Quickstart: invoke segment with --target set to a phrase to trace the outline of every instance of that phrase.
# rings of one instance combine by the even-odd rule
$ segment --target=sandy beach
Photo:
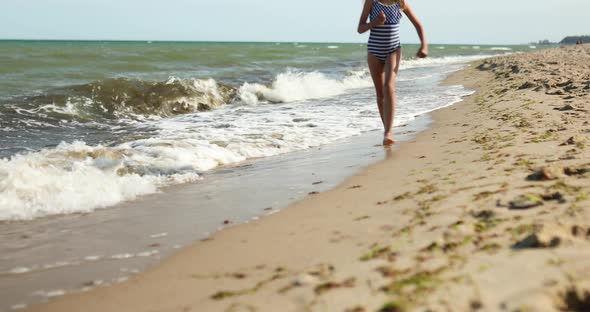
[[[590,213],[588,209],[590,186],[589,140],[590,46],[585,45],[497,57],[472,63],[470,67],[451,76],[445,83],[462,84],[477,91],[462,102],[432,113],[432,128],[391,150],[388,159],[370,167],[332,190],[309,196],[278,213],[250,223],[229,228],[180,251],[159,265],[120,284],[56,298],[48,303],[29,307],[28,311],[421,311],[590,311]]]

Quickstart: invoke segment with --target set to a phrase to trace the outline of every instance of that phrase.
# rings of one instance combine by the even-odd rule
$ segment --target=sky
[[[55,39],[100,40],[244,41],[333,42],[365,42],[368,34],[359,35],[356,30],[364,0],[325,1],[319,0],[156,0],[0,0],[0,39]],[[424,25],[429,43],[484,44],[521,44],[546,39],[557,41],[568,35],[590,34],[590,0],[498,0],[494,1],[466,0],[443,1],[439,0],[406,0]],[[406,43],[420,42],[410,22],[407,18],[402,21],[402,41]]]

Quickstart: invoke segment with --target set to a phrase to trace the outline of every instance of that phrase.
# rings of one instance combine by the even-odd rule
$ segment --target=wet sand
[[[391,156],[329,191],[310,195],[277,214],[219,232],[206,241],[197,243],[168,258],[160,265],[121,284],[58,298],[47,304],[30,307],[30,311],[475,311],[589,311],[590,297],[590,212],[588,208],[590,187],[589,137],[590,46],[578,46],[494,58],[474,63],[471,67],[452,76],[447,82],[476,89],[477,93],[460,103],[433,113],[434,126],[399,147]]]
[[[321,192],[335,187],[346,178],[359,172],[368,165],[385,159],[388,151],[376,145],[382,137],[378,131],[309,150],[272,157],[252,160],[205,173],[203,181],[166,188],[162,193],[142,197],[136,200],[88,214],[64,215],[24,222],[4,222],[0,229],[0,239],[4,242],[0,247],[0,311],[9,310],[9,307],[42,302],[53,296],[90,289],[124,281],[129,277],[150,268],[182,247],[202,239],[219,230],[275,213],[312,192]],[[402,141],[411,138],[414,134],[427,128],[430,121],[429,116],[422,116],[400,129]]]

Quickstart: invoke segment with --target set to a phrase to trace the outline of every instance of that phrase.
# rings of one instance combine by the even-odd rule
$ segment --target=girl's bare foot
[[[393,139],[393,135],[390,131],[389,133],[385,134],[383,140],[383,145],[385,146],[389,146],[394,144],[397,142]]]

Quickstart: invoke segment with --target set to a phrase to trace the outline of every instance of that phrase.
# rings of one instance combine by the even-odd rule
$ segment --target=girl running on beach
[[[424,59],[428,54],[428,49],[423,29],[421,24],[405,0],[365,0],[363,11],[358,26],[358,33],[364,33],[370,29],[370,35],[368,43],[368,64],[374,85],[376,90],[377,102],[384,129],[383,145],[391,145],[395,143],[392,132],[395,104],[395,82],[401,59],[401,49],[399,33],[399,26],[402,16],[402,11],[408,17],[416,29],[422,44],[416,56]]]

